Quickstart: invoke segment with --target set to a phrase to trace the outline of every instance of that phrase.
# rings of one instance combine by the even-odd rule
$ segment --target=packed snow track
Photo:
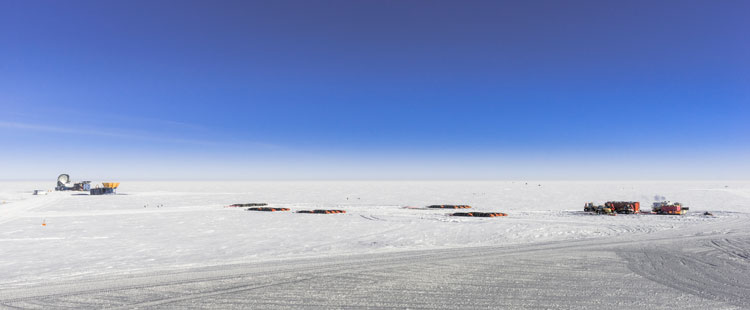
[[[610,308],[633,309],[747,309],[750,305],[750,261],[748,257],[749,233],[744,222],[722,224],[727,231],[705,234],[697,230],[686,236],[685,232],[611,240],[589,240],[547,243],[510,248],[485,247],[420,251],[283,261],[259,264],[239,264],[117,277],[105,277],[5,290],[0,295],[2,307],[28,309],[71,308],[151,308],[174,309],[244,308],[283,309],[294,308],[317,309],[377,309],[404,308],[415,309],[572,308],[595,309]]]

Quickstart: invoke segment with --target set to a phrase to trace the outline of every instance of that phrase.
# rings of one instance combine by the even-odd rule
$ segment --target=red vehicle
[[[686,213],[689,208],[685,207],[681,204],[677,202],[673,203],[665,202],[656,202],[653,204],[652,211],[655,213],[660,214],[677,215],[681,215]]]
[[[640,202],[614,201],[610,201],[605,203],[605,207],[611,208],[614,212],[622,214],[635,214],[640,213]]]

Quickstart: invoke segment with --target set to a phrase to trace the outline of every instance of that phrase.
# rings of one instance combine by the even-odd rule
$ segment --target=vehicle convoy
[[[585,203],[584,212],[591,212],[599,214],[635,214],[640,213],[640,206],[639,202],[614,201],[610,201],[602,205],[596,205],[592,202]]]
[[[684,207],[681,203],[677,202],[671,203],[668,201],[664,201],[660,202],[654,202],[652,208],[652,213],[670,215],[681,215],[686,213],[689,209],[688,207]]]
[[[636,214],[640,213],[640,202],[624,201],[609,201],[601,205],[596,205],[592,202],[585,203],[584,211],[599,214]],[[659,202],[654,202],[651,213],[655,214],[676,215],[681,215],[686,213],[689,208],[684,206],[678,202],[672,203],[668,201],[663,201]]]

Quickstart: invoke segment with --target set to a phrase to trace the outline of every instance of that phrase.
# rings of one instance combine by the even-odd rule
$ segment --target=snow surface
[[[173,308],[468,308],[750,308],[750,225],[750,182],[506,182],[123,182],[116,196],[91,196],[74,192],[55,192],[34,196],[33,189],[50,189],[54,182],[0,182],[0,307],[41,308],[61,307],[86,308],[140,307]],[[599,216],[581,213],[585,201],[638,200],[646,211],[659,195],[691,207],[685,216],[635,215]],[[478,211],[508,212],[508,218],[463,218],[446,216],[451,210],[410,209],[432,204],[470,204]],[[294,210],[325,208],[345,209],[347,214],[298,214],[291,212],[250,212],[227,205],[260,201]],[[703,216],[704,211],[711,211],[715,216]]]

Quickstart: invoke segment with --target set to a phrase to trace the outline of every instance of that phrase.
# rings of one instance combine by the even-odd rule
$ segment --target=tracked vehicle
[[[652,208],[652,213],[667,215],[681,215],[686,213],[689,209],[688,207],[684,207],[681,203],[677,202],[671,203],[668,201],[661,202],[654,202]]]

